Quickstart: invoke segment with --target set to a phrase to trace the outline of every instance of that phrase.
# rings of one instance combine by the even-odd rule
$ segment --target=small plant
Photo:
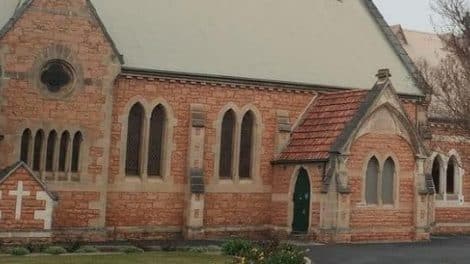
[[[97,247],[92,246],[84,246],[75,251],[75,253],[95,253],[100,251],[96,248]]]
[[[27,248],[23,247],[16,247],[11,249],[10,254],[14,256],[24,256],[30,254],[30,252]]]
[[[78,250],[82,246],[80,241],[78,240],[69,240],[65,243],[64,248],[67,252],[72,253]]]
[[[222,252],[227,255],[232,256],[240,256],[244,252],[248,252],[253,246],[252,242],[248,241],[249,240],[237,239],[231,239],[233,240],[229,240],[222,245]]]
[[[303,264],[304,262],[304,257],[305,255],[303,250],[293,245],[287,244],[284,244],[280,245],[277,251],[273,252],[273,254],[267,259],[266,264]]]
[[[123,247],[119,250],[122,252],[128,254],[143,253],[144,251],[143,249],[133,246],[125,246],[127,247]]]
[[[35,243],[29,242],[25,247],[30,251],[28,252],[35,253],[39,253],[44,251],[47,247],[47,246],[48,245],[39,243]]]
[[[52,247],[48,247],[44,252],[45,253],[53,255],[59,255],[67,253],[67,250],[65,248],[58,246],[50,246]]]
[[[204,247],[192,247],[187,250],[190,252],[197,253],[201,253],[208,252],[208,249]]]
[[[172,240],[167,240],[163,243],[162,247],[162,251],[176,251],[176,241]]]

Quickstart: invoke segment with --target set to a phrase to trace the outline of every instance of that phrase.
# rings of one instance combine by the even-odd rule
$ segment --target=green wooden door
[[[294,233],[307,233],[309,224],[310,200],[310,184],[308,174],[306,170],[300,169],[298,177],[295,186],[294,197],[293,195],[294,208],[293,221],[292,225],[292,229]]]

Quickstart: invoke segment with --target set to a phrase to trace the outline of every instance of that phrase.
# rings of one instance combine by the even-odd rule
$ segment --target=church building
[[[281,0],[201,0],[197,1],[143,0],[1,0],[0,9],[0,241],[7,243],[77,240],[93,242],[121,240],[210,239],[237,236],[256,238],[301,236],[312,241],[348,243],[379,241],[410,241],[427,240],[447,211],[438,209],[442,185],[437,186],[432,176],[433,143],[429,137],[428,96],[417,84],[416,67],[371,0],[298,0],[294,3]],[[465,214],[461,201],[448,204],[453,212]],[[455,196],[443,195],[448,200]]]

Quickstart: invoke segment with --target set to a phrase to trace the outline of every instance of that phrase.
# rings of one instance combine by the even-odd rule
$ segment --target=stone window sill
[[[358,203],[357,205],[356,203],[356,208],[361,209],[378,210],[395,210],[400,209],[395,205],[384,205],[372,204]]]

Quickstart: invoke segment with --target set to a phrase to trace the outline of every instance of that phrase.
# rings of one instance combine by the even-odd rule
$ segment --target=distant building
[[[442,109],[442,104],[439,108],[439,102],[433,98],[429,107],[428,113],[428,124],[430,129],[431,135],[427,144],[431,151],[431,155],[428,165],[428,169],[431,173],[436,191],[435,214],[435,225],[433,229],[433,233],[465,233],[469,232],[470,214],[469,205],[470,189],[466,186],[470,186],[470,180],[468,176],[470,169],[470,131],[465,131],[455,126],[454,121],[449,118]],[[396,35],[403,47],[414,61],[418,64],[425,61],[431,66],[438,66],[441,60],[450,54],[445,50],[445,45],[441,40],[438,35],[431,33],[425,33],[404,29],[399,25],[390,27]]]

